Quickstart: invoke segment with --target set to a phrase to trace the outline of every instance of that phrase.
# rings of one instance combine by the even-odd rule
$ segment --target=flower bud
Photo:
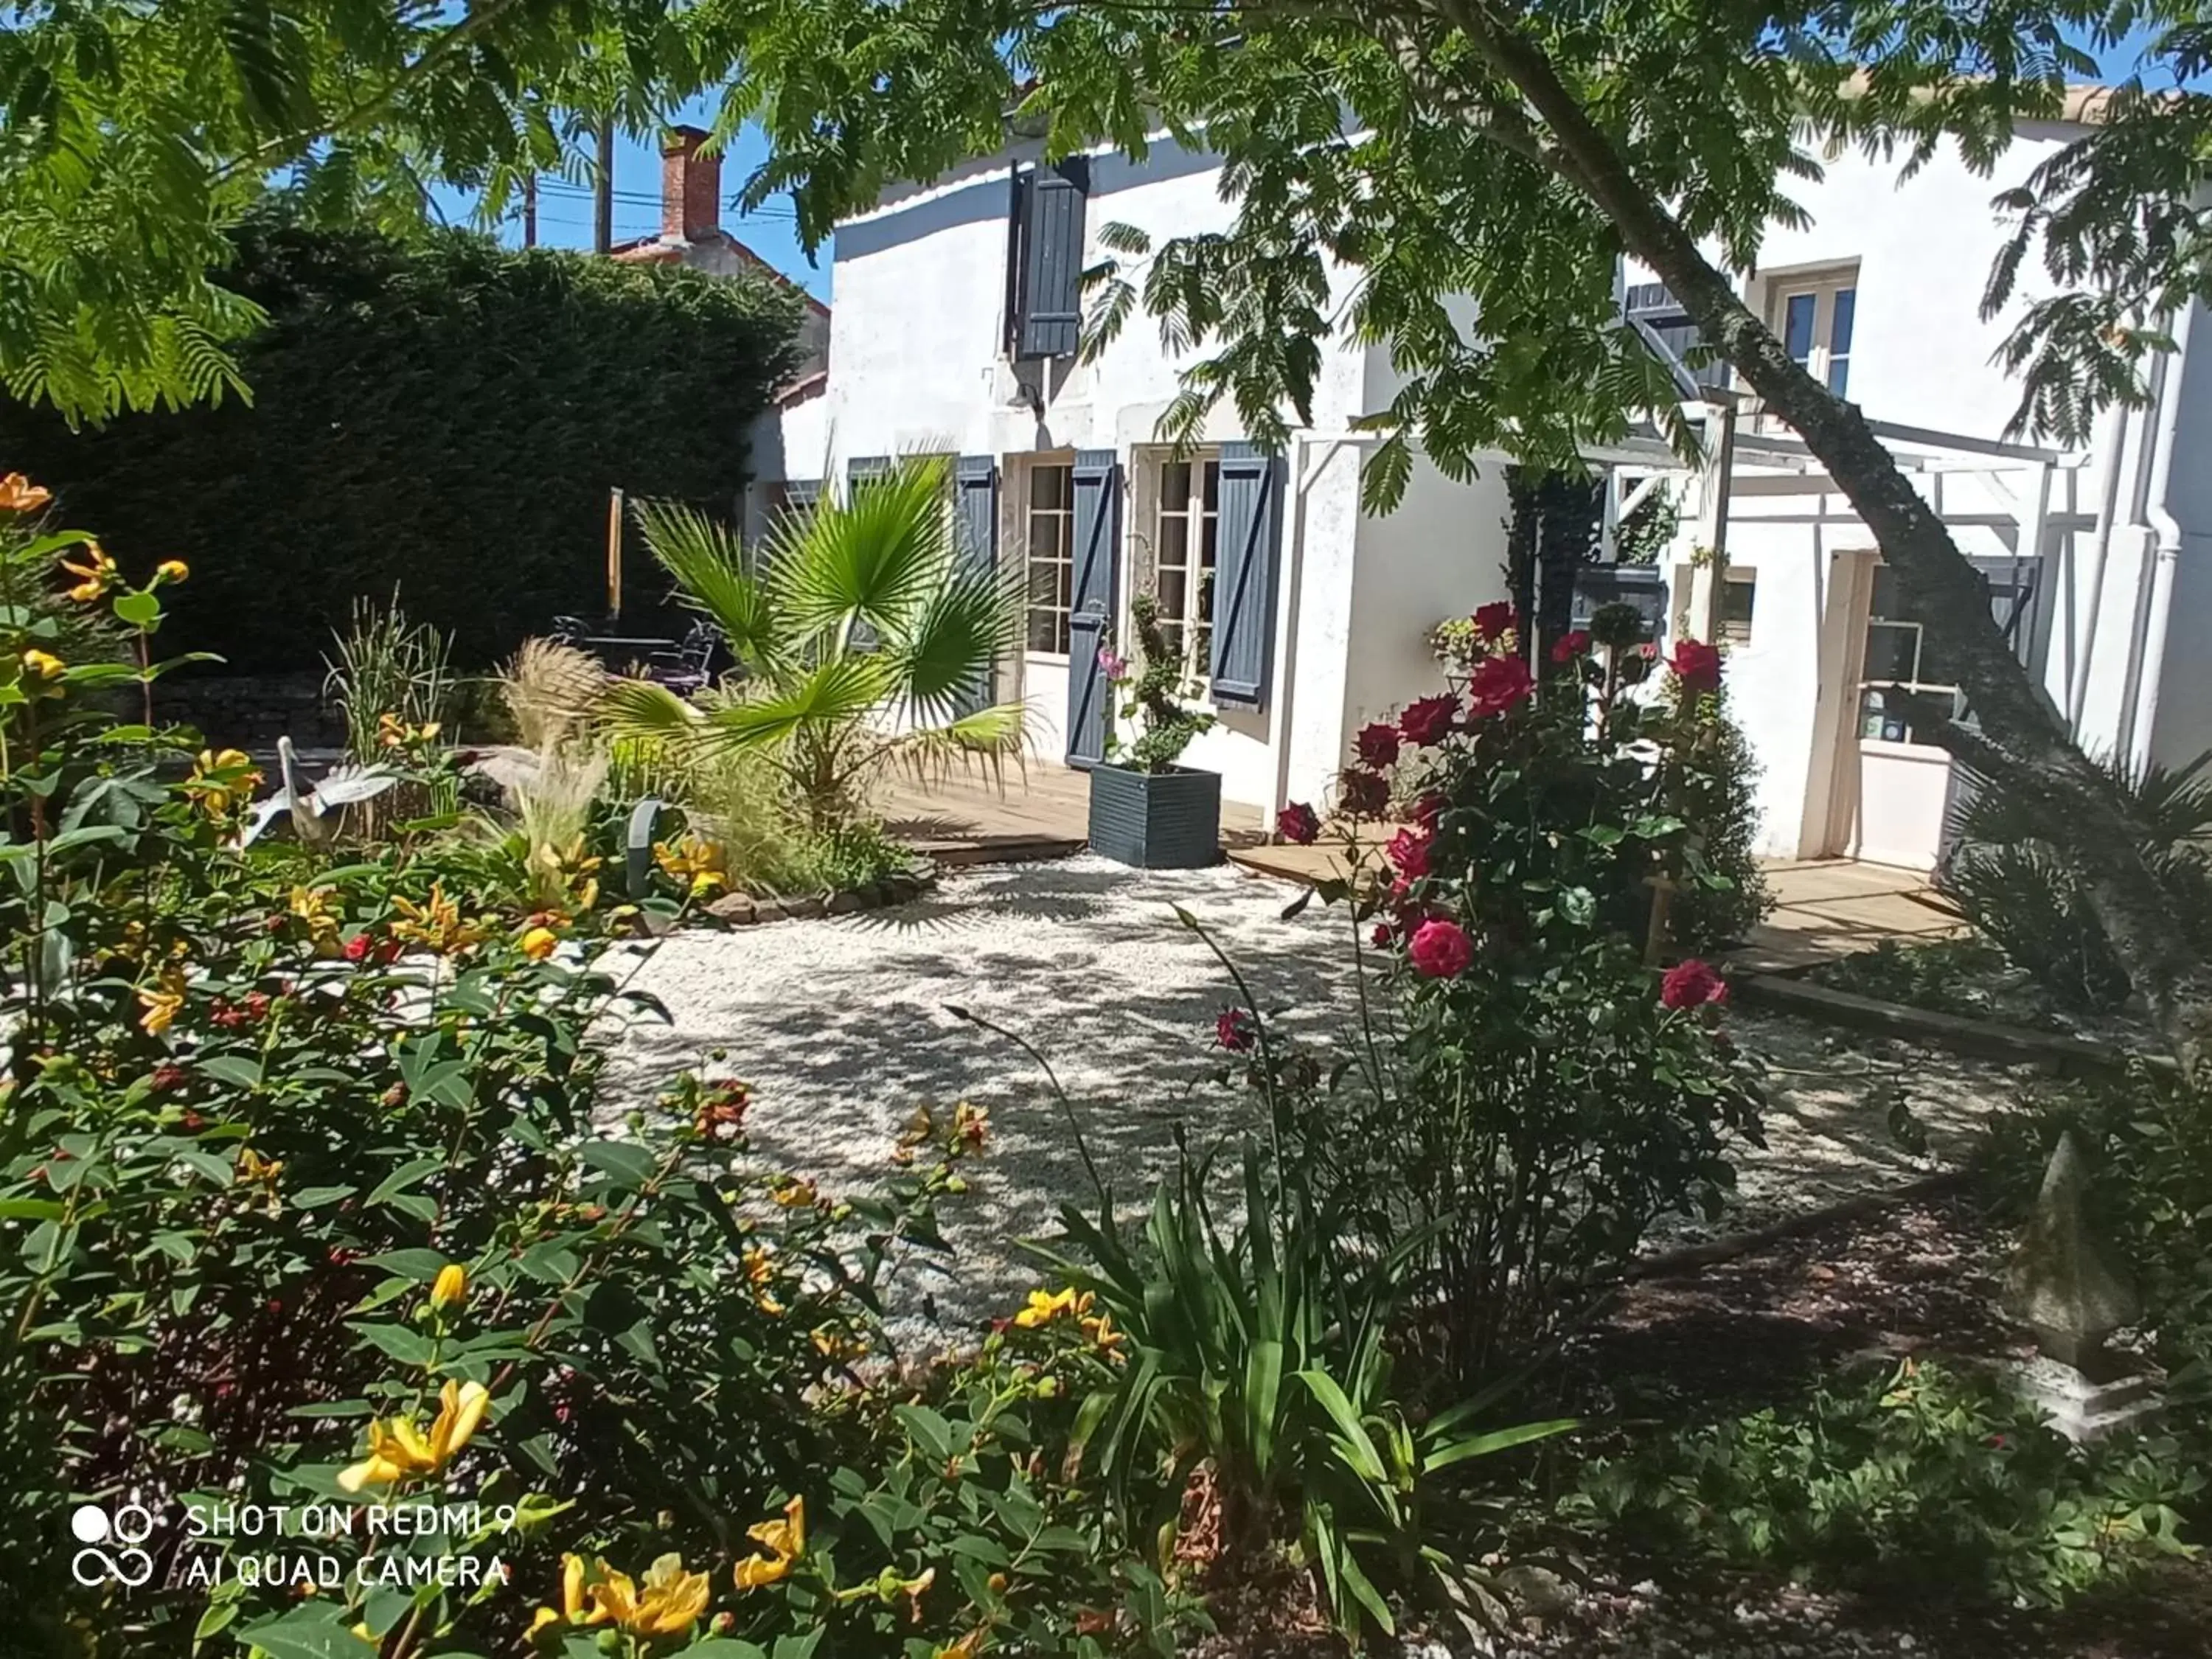
[[[443,1312],[465,1300],[467,1288],[466,1273],[460,1265],[449,1263],[441,1268],[434,1279],[431,1292],[431,1306]]]

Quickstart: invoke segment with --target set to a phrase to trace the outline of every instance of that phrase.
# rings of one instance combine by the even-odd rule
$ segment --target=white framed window
[[[1023,471],[1021,526],[1026,592],[1025,647],[1030,655],[1065,658],[1069,654],[1074,544],[1074,493],[1072,462],[1046,459],[1030,464]]]
[[[1864,740],[1928,746],[1933,740],[1916,732],[1907,697],[1923,697],[1942,710],[1947,704],[1954,720],[1964,708],[1964,696],[1928,642],[1922,623],[1911,617],[1892,568],[1878,565],[1874,572],[1859,698],[1858,735]]]
[[[1747,647],[1752,643],[1756,597],[1756,569],[1733,566],[1725,571],[1719,598],[1718,641],[1738,647]]]
[[[1220,471],[1218,454],[1199,452],[1186,457],[1162,456],[1147,469],[1148,500],[1143,504],[1150,532],[1149,588],[1158,602],[1166,642],[1180,659],[1186,680],[1202,684],[1210,674],[1215,580],[1219,553]]]
[[[1776,273],[1765,278],[1765,321],[1791,357],[1838,398],[1847,396],[1853,347],[1858,267],[1856,263],[1795,273]]]

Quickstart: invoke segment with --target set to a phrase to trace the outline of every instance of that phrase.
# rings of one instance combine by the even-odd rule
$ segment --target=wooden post
[[[600,120],[596,131],[597,158],[593,182],[593,252],[604,256],[611,252],[613,215],[613,175],[615,145],[615,126],[611,118]]]
[[[621,612],[623,596],[623,552],[624,493],[619,487],[610,489],[607,531],[606,580],[609,618],[618,618]]]
[[[523,200],[523,245],[526,249],[535,248],[538,242],[538,188],[535,171],[526,177]]]
[[[1689,608],[1692,635],[1705,643],[1714,643],[1719,637],[1728,563],[1727,538],[1738,412],[1737,398],[1723,394],[1717,413],[1719,431],[1707,472],[1701,526],[1711,562],[1692,577],[1693,604]]]

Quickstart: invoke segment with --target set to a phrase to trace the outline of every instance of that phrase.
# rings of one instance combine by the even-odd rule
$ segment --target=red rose
[[[1513,605],[1509,601],[1500,600],[1480,606],[1474,613],[1472,623],[1476,633],[1486,641],[1497,641],[1518,627],[1518,618]]]
[[[1728,996],[1728,985],[1717,970],[1703,961],[1692,958],[1685,960],[1666,972],[1662,981],[1661,1001],[1668,1009],[1683,1010],[1711,1004],[1724,1004]]]
[[[1216,1037],[1218,1047],[1233,1053],[1249,1051],[1256,1041],[1257,1030],[1255,1024],[1247,1009],[1231,1007],[1222,1010],[1217,1016]]]
[[[1711,644],[1686,639],[1678,644],[1668,664],[1685,690],[1696,694],[1717,690],[1721,680],[1722,659],[1718,649]]]
[[[362,933],[345,942],[343,955],[348,962],[357,964],[365,961],[370,955],[374,948],[374,941],[368,933]]]
[[[1407,829],[1398,831],[1386,848],[1386,857],[1409,880],[1426,875],[1430,869],[1431,836],[1425,832]]]
[[[1303,803],[1291,803],[1279,811],[1276,822],[1277,833],[1285,840],[1299,845],[1310,845],[1316,840],[1320,831],[1320,821],[1311,807]]]
[[[249,1021],[258,1021],[266,1018],[273,1000],[265,993],[255,992],[249,994],[245,1000],[243,1012]]]
[[[1364,766],[1378,769],[1391,766],[1398,757],[1401,740],[1397,728],[1387,721],[1375,721],[1363,727],[1356,738],[1355,747],[1358,758]]]
[[[1379,950],[1389,948],[1394,941],[1395,934],[1392,927],[1388,922],[1377,922],[1374,927],[1370,938],[1372,947]]]
[[[1400,718],[1400,731],[1406,740],[1419,746],[1440,743],[1453,729],[1457,711],[1454,699],[1446,694],[1418,700],[1406,707]]]
[[[1338,805],[1341,811],[1354,817],[1367,818],[1381,817],[1388,809],[1389,795],[1388,781],[1377,774],[1350,767],[1340,775]]]
[[[1471,714],[1480,718],[1504,712],[1533,694],[1534,681],[1527,664],[1516,655],[1492,657],[1482,662],[1470,677],[1468,690]]]
[[[1412,935],[1408,946],[1408,957],[1417,972],[1428,978],[1450,978],[1462,973],[1473,960],[1473,946],[1466,932],[1455,922],[1438,917],[1423,921]]]
[[[1449,803],[1445,797],[1435,792],[1423,793],[1413,804],[1411,811],[1413,822],[1423,829],[1433,829]]]
[[[1590,644],[1590,636],[1585,630],[1572,630],[1560,636],[1551,647],[1551,659],[1556,664],[1566,664],[1588,653]]]

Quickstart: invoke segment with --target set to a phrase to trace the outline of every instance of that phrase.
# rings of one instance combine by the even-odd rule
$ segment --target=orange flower
[[[31,483],[22,473],[8,473],[0,482],[0,512],[23,514],[37,511],[52,500],[51,491]]]

